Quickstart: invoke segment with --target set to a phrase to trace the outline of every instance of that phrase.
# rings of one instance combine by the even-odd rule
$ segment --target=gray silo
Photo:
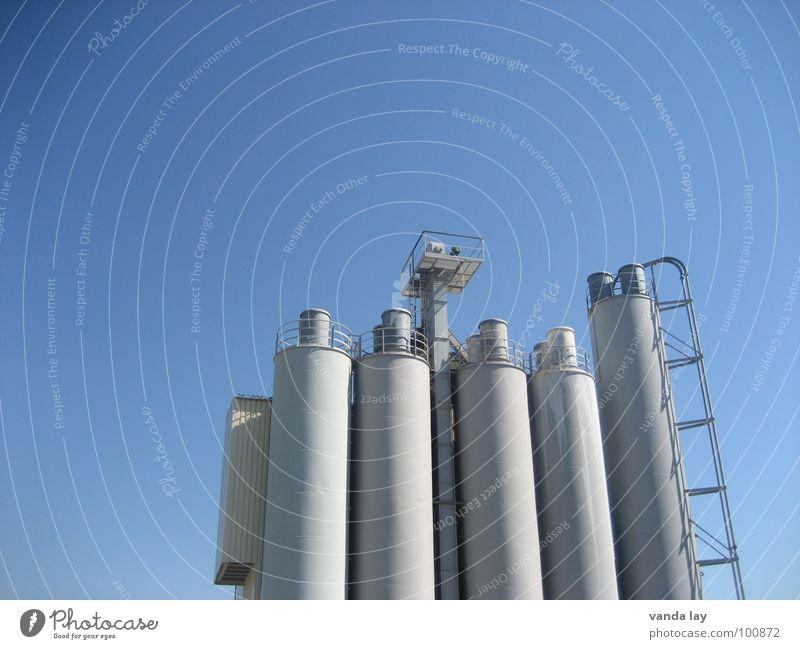
[[[589,277],[589,318],[604,444],[604,451],[613,521],[620,597],[627,599],[693,599],[699,597],[699,578],[695,565],[695,554],[678,437],[674,416],[667,398],[670,389],[657,309],[649,294],[643,267],[637,263],[620,268],[616,281],[607,273],[595,273]]]
[[[455,414],[457,461],[459,484],[460,565],[462,577],[461,599],[542,599],[540,560],[525,374],[518,346],[509,342],[505,322],[493,320],[481,323],[479,336],[469,337],[468,357],[472,360],[458,369],[456,377]]]
[[[347,464],[351,360],[349,355],[351,343],[348,329],[331,321],[330,314],[320,309],[309,309],[302,312],[298,321],[284,325],[277,333],[267,487],[267,505],[263,559],[262,599],[345,599],[346,586],[347,490]]]
[[[529,381],[534,467],[538,513],[544,596],[548,599],[618,599],[612,533],[595,384],[589,370],[587,353],[576,348],[574,330],[559,326],[548,332],[546,342],[535,345],[535,370]]]
[[[372,330],[372,338],[362,335],[359,358],[355,361],[354,405],[351,438],[351,461],[349,599],[434,599],[435,590],[432,485],[430,372],[424,338],[411,328],[411,313],[401,308],[384,312],[381,325]]]

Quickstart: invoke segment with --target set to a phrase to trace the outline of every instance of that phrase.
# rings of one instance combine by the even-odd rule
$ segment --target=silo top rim
[[[508,324],[506,320],[501,319],[497,318],[487,318],[489,319],[482,320],[479,324],[479,325],[491,323],[497,323],[501,324],[506,325]]]
[[[301,311],[301,318],[306,314],[320,314],[327,315],[330,319],[331,313],[324,309],[316,307],[311,307]]]
[[[411,311],[408,309],[400,307],[392,307],[394,308],[390,308],[383,311],[382,314],[383,315],[387,313],[398,313],[398,312],[407,314],[410,316],[412,315]]]
[[[597,271],[599,272],[594,272],[587,276],[587,282],[592,280],[592,279],[597,277],[604,276],[613,278],[613,274],[607,271]]]
[[[564,331],[568,332],[575,333],[575,332],[574,328],[567,326],[556,326],[548,330],[548,333],[553,332]]]

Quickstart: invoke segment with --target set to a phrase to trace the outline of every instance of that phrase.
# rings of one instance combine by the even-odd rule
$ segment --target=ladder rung
[[[689,489],[685,492],[690,496],[705,495],[722,492],[725,488],[724,486],[713,486],[711,487],[697,488]]]
[[[675,300],[673,301],[658,302],[656,305],[657,308],[662,311],[669,310],[686,306],[692,302],[689,300]]]
[[[698,362],[702,359],[702,355],[695,355],[697,356],[686,357],[667,360],[666,363],[667,368],[672,369],[676,367],[680,367]]]
[[[732,563],[736,561],[736,559],[732,557],[727,557],[725,558],[711,559],[701,560],[696,563],[701,567],[708,566],[720,565]]]
[[[708,425],[713,421],[713,417],[709,417],[709,418],[693,420],[688,420],[684,422],[680,422],[675,425],[679,431],[698,427]]]

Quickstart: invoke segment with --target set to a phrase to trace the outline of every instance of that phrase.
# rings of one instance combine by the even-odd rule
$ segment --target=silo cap
[[[394,307],[386,310],[382,312],[382,316],[388,314],[399,313],[403,313],[408,315],[412,315],[410,310],[405,308],[399,307]]]
[[[324,309],[315,307],[311,307],[303,310],[300,314],[300,318],[307,318],[312,315],[324,315],[330,318],[331,316],[330,312]]]
[[[588,275],[586,279],[587,283],[591,284],[599,280],[604,279],[609,280],[613,280],[613,274],[607,271],[597,271],[599,272],[594,272]]]

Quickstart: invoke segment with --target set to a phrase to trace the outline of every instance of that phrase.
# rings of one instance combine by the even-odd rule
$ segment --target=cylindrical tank
[[[379,324],[372,327],[372,353],[379,353],[383,352],[384,348],[384,330],[383,325]],[[361,344],[363,344],[363,334],[360,340],[362,340]]]
[[[331,346],[331,318],[330,313],[325,310],[317,308],[310,308],[301,312],[298,325],[299,333],[297,341],[299,345],[324,346]]]
[[[483,339],[478,335],[472,335],[467,338],[467,354],[469,363],[478,363],[482,361],[484,357]]]
[[[556,327],[547,332],[547,340],[542,351],[542,363],[548,367],[563,368],[570,368],[577,367],[577,352],[575,342],[574,329],[567,327]]]
[[[387,343],[383,349],[364,356],[355,363],[355,395],[351,450],[351,511],[349,553],[349,598],[354,599],[434,599],[435,589],[432,488],[430,370],[423,354],[410,353],[408,329],[404,351]],[[399,335],[395,330],[398,322],[392,321],[386,327],[386,338]]]
[[[685,491],[679,442],[671,409],[665,397],[670,389],[661,340],[658,313],[646,289],[642,266],[630,265],[620,269],[619,278],[623,293],[599,300],[590,308],[589,317],[604,445],[604,451],[615,539],[620,598],[629,599],[692,599],[698,596],[698,575],[694,564],[695,552],[690,527],[689,503]]]
[[[578,362],[573,329],[559,327],[549,331],[543,359],[529,381],[529,395],[532,413],[531,426],[539,528],[544,593],[545,599],[618,599],[611,522],[594,379]]]
[[[544,353],[546,345],[546,341],[542,341],[535,344],[533,348],[532,356],[533,358],[532,369],[539,368],[544,361]]]
[[[605,271],[590,274],[587,279],[590,306],[601,299],[612,296],[613,292],[614,278],[612,274]]]
[[[494,319],[488,319],[480,323],[479,328],[479,335],[483,342],[483,350],[480,352],[485,355],[486,360],[491,361],[508,361],[509,357],[509,350],[507,324],[504,320]]]
[[[482,336],[469,338],[468,358],[473,360],[457,370],[455,398],[455,433],[459,487],[460,567],[462,578],[462,597],[466,599],[542,599],[540,560],[526,389],[526,376],[523,369],[510,362],[508,351],[505,358],[494,360],[497,348],[492,344],[503,337],[507,342],[507,331],[498,331],[494,322],[488,349]]]
[[[278,337],[279,344],[275,358],[263,564],[262,599],[344,599],[346,587],[347,486],[350,362],[347,331],[321,315],[322,310],[306,310],[296,325],[282,327]]]
[[[396,308],[384,311],[381,317],[382,321],[382,326],[383,350],[387,352],[395,351],[402,352],[406,352],[410,351],[411,339],[411,312],[405,309]]]
[[[648,294],[647,288],[645,270],[643,266],[639,264],[629,264],[619,268],[618,275],[622,294]]]

